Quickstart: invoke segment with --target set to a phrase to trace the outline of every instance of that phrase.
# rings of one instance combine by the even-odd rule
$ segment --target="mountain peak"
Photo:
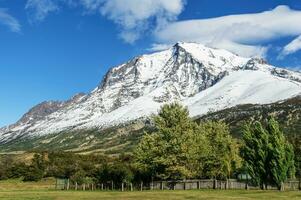
[[[205,114],[210,111],[218,110],[245,103],[269,103],[292,97],[301,93],[301,74],[268,65],[263,59],[253,58],[244,58],[225,50],[211,48],[201,44],[179,42],[170,49],[136,57],[125,63],[110,69],[99,86],[89,94],[82,94],[76,95],[67,102],[44,103],[34,108],[21,119],[22,123],[17,123],[5,129],[0,129],[0,141],[6,142],[18,136],[36,136],[76,129],[104,128],[125,123],[142,118],[146,118],[156,112],[162,104],[178,100],[188,107],[193,116]]]

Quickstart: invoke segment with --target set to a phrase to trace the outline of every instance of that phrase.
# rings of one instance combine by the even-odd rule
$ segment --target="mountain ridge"
[[[269,65],[262,59],[241,57],[225,50],[209,48],[203,45],[194,43],[178,43],[171,48],[164,51],[138,56],[125,63],[110,69],[101,82],[92,92],[86,95],[80,95],[65,102],[50,102],[39,105],[32,110],[40,110],[40,113],[31,112],[27,113],[27,117],[13,125],[0,129],[0,143],[4,143],[19,137],[26,137],[39,136],[66,131],[95,128],[101,129],[132,121],[141,118],[146,118],[157,111],[162,104],[174,101],[180,101],[191,110],[192,116],[203,115],[210,111],[215,111],[240,104],[251,103],[270,103],[296,96],[301,93],[301,73],[294,72]]]

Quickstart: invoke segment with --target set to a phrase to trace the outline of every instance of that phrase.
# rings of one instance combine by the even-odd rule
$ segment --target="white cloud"
[[[295,39],[291,42],[285,46],[282,52],[282,55],[285,55],[283,56],[287,55],[292,54],[300,50],[301,48],[301,35]],[[300,20],[301,22],[301,19]]]
[[[90,12],[97,13],[108,18],[110,20],[119,25],[121,29],[120,37],[125,41],[129,43],[132,43],[139,39],[142,33],[150,30],[157,29],[176,19],[178,15],[183,11],[186,0],[27,0],[27,3],[25,7],[30,13],[30,19],[33,21],[42,21],[50,13],[59,10],[60,5],[74,6],[74,5],[83,7],[85,12]]]
[[[46,16],[50,13],[58,10],[59,8],[56,2],[57,1],[49,0],[28,0],[25,6],[25,9],[28,11],[30,19],[31,22],[42,21],[44,20]]]
[[[126,0],[128,1],[120,0],[106,0],[104,4],[100,7],[100,11],[102,15],[107,17],[114,22],[122,27],[122,32],[120,36],[127,42],[131,43],[137,40],[144,31],[148,30],[151,26],[153,20],[156,28],[160,27],[171,21],[175,20],[178,15],[182,12],[185,3],[184,0]]]
[[[159,51],[166,50],[172,47],[174,45],[168,44],[160,44],[154,43],[156,44],[152,44],[151,48],[147,49],[150,51]]]
[[[157,42],[170,44],[179,41],[199,42],[214,47],[227,49],[243,56],[265,56],[269,46],[261,45],[267,43],[270,41],[284,37],[301,35],[301,28],[300,23],[301,15],[301,11],[293,10],[286,6],[279,6],[272,10],[259,13],[234,15],[224,16],[216,18],[191,20],[183,21],[173,22],[157,31],[155,35]]]
[[[99,9],[102,4],[103,4],[105,0],[80,0],[80,3],[83,7],[84,5],[84,8],[90,11],[94,11]]]
[[[17,19],[16,19],[8,13],[6,9],[0,8],[0,24],[7,26],[11,31],[16,32],[20,32],[21,28],[21,26]]]

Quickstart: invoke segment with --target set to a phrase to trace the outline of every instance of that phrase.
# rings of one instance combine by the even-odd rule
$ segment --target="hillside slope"
[[[242,129],[245,124],[255,121],[264,121],[270,117],[274,117],[280,124],[282,129],[286,135],[295,134],[301,134],[301,96],[298,96],[287,100],[281,101],[275,103],[262,105],[254,104],[256,105],[250,104],[240,105],[230,108],[215,112],[196,118],[198,122],[202,121],[213,120],[223,121],[229,125],[231,130],[232,134],[237,137],[241,137],[242,133]]]
[[[124,152],[131,152],[141,137],[146,132],[151,132],[155,129],[151,125],[150,121],[142,121],[138,120],[131,123],[113,127],[102,130],[93,129],[89,130],[74,131],[57,133],[35,138],[16,139],[0,146],[0,151],[4,152],[19,151],[42,151],[46,150],[55,151],[72,151],[78,153],[102,153],[112,155]],[[198,123],[202,121],[212,120],[217,121],[223,121],[229,124],[232,134],[236,137],[240,138],[242,134],[242,128],[245,123],[257,120],[263,121],[264,120],[271,116],[275,117],[280,123],[283,130],[286,135],[293,134],[301,134],[301,96],[290,99],[270,104],[261,105],[255,104],[249,104],[241,105],[215,112],[195,118]]]

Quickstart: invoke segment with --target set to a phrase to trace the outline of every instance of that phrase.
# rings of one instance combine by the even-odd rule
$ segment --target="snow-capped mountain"
[[[192,43],[178,43],[171,48],[167,50],[137,57],[124,64],[113,68],[108,72],[99,86],[87,95],[80,94],[65,102],[45,102],[33,108],[19,120],[16,124],[0,129],[0,142],[5,143],[14,139],[37,136],[77,129],[100,129],[129,122],[141,118],[145,118],[156,112],[163,103],[178,101],[187,106],[192,116],[196,116],[238,105],[247,103],[266,104],[293,97],[301,94],[301,73],[291,71],[269,65],[262,59],[241,57],[225,50],[210,48],[200,44]]]

